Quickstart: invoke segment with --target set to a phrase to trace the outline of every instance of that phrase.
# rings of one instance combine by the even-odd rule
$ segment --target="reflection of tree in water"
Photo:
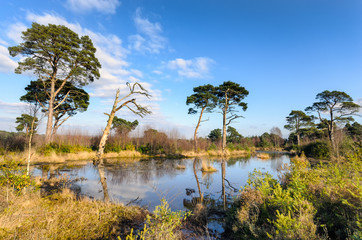
[[[149,183],[154,179],[158,179],[164,176],[176,176],[178,171],[176,167],[182,160],[155,159],[154,159],[147,159],[129,163],[107,164],[106,167],[107,175],[110,181],[115,184],[132,183],[137,183],[145,185]]]
[[[194,174],[196,181],[199,193],[199,195],[201,203],[203,202],[203,195],[201,189],[199,180],[197,174],[197,168],[196,166],[198,161],[199,163],[199,159],[197,158],[195,158],[193,164],[193,168]]]
[[[244,166],[250,161],[251,157],[251,155],[248,155],[242,158],[238,157],[239,158],[229,158],[227,161],[227,167],[233,166],[237,163],[241,164],[240,165],[240,166]]]
[[[109,197],[108,189],[105,174],[103,161],[102,162],[102,159],[98,165],[98,169],[100,180],[102,187],[104,195],[104,201],[107,202],[108,202],[110,198]]]
[[[283,164],[283,162],[284,156],[278,156],[276,157],[272,159],[271,158],[270,165],[272,170],[276,171],[280,170]]]

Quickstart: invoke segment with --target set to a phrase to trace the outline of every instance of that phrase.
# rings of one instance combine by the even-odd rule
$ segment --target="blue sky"
[[[362,104],[362,2],[358,0],[292,0],[242,0],[238,1],[194,0],[132,0],[58,0],[38,1],[19,0],[3,2],[0,11],[0,82],[0,130],[14,131],[16,117],[27,109],[19,100],[30,80],[36,79],[30,73],[21,75],[14,74],[18,59],[9,57],[7,47],[17,45],[21,40],[21,32],[30,27],[32,22],[59,24],[65,25],[80,35],[89,35],[97,49],[97,56],[102,65],[101,78],[85,88],[91,94],[91,103],[87,111],[69,119],[62,129],[76,129],[88,133],[99,133],[106,123],[106,117],[102,112],[109,112],[117,87],[126,92],[125,83],[138,81],[143,84],[153,95],[151,101],[139,100],[151,107],[153,114],[140,120],[139,133],[146,126],[167,131],[178,130],[181,136],[191,137],[198,116],[187,115],[186,97],[192,94],[193,87],[206,84],[218,85],[225,81],[234,81],[245,87],[250,93],[245,100],[248,104],[248,111],[241,113],[245,118],[239,119],[232,125],[244,136],[259,135],[275,126],[281,128],[285,137],[289,133],[283,128],[286,116],[293,110],[302,110],[314,103],[316,94],[326,90],[346,91],[357,103]],[[222,127],[222,116],[217,112],[208,116],[210,120],[200,127],[200,136],[205,136],[213,129]],[[137,119],[130,112],[121,110],[118,115],[129,120]],[[362,122],[361,118],[357,116],[356,121]]]

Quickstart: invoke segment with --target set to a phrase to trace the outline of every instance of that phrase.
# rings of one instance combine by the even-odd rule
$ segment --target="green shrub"
[[[208,147],[208,150],[217,150],[217,146],[213,143]]]
[[[309,144],[304,147],[303,150],[304,151],[306,156],[308,157],[320,159],[327,159],[330,157],[331,149],[330,145],[326,142],[317,141]]]
[[[113,144],[109,143],[111,144],[106,144],[105,147],[104,152],[107,153],[112,152],[116,152],[118,153],[122,151],[123,150],[121,146],[117,144]]]
[[[132,151],[136,150],[135,149],[135,145],[131,144],[127,144],[125,147],[125,150]]]
[[[234,151],[235,149],[235,145],[234,144],[230,142],[230,143],[227,144],[227,149],[228,147],[229,151]]]
[[[130,234],[126,238],[126,240],[145,239],[182,239],[182,234],[180,229],[184,220],[190,215],[190,212],[179,211],[175,212],[171,211],[169,205],[165,199],[161,199],[161,205],[157,206],[153,214],[151,215],[147,215],[146,225],[145,223],[143,230],[139,232],[135,235],[133,233],[133,228]]]
[[[92,150],[91,148],[79,145],[69,145],[53,143],[50,143],[39,148],[37,151],[41,154],[48,156],[53,152],[58,154],[65,153],[75,153],[87,151],[85,152],[91,152]]]
[[[357,239],[361,235],[362,201],[362,155],[362,148],[343,159],[323,165],[319,165],[312,168],[304,156],[292,159],[290,167],[285,170],[281,185],[269,175],[256,172],[250,175],[247,184],[242,190],[240,198],[236,200],[228,215],[227,222],[227,232],[230,232],[230,238],[237,239],[318,239],[322,238],[331,239]]]
[[[145,145],[142,145],[138,147],[137,151],[138,151],[143,154],[147,154],[151,152],[151,148],[149,144]]]
[[[0,164],[0,186],[4,186],[13,188],[18,191],[30,186],[32,183],[30,176],[26,174],[26,168],[21,165],[21,162],[9,160],[6,160]]]

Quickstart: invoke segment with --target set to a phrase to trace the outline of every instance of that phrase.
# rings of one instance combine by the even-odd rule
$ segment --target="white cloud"
[[[167,43],[167,39],[162,35],[163,30],[161,24],[157,22],[155,23],[150,22],[148,19],[141,16],[141,10],[138,8],[135,13],[134,20],[135,25],[139,33],[129,37],[129,41],[130,43],[129,48],[143,53],[159,53],[161,49],[165,48]]]
[[[0,45],[0,72],[5,73],[15,72],[14,71],[14,70],[17,66],[17,63],[11,59],[10,60],[10,56],[8,50],[5,46]]]
[[[113,14],[116,12],[116,8],[121,4],[118,0],[67,0],[65,4],[69,9],[75,12],[89,12],[93,10],[99,11],[99,12],[107,14]]]
[[[140,71],[136,69],[131,69],[131,72],[138,77],[142,78],[143,77],[143,73]]]
[[[17,114],[21,112],[21,111],[26,109],[29,105],[29,104],[22,102],[5,102],[0,100],[0,108],[1,110],[5,110],[6,113],[14,114],[15,113]]]
[[[163,72],[158,70],[154,70],[153,73],[158,75],[162,75],[163,73]]]
[[[16,23],[11,25],[7,31],[7,37],[12,40],[17,44],[21,42],[22,40],[21,35],[22,37],[22,32],[26,30],[28,28],[22,23]]]
[[[172,70],[177,70],[179,76],[189,78],[204,78],[209,77],[209,73],[210,65],[214,63],[214,60],[211,59],[206,57],[200,57],[192,59],[185,60],[187,59],[178,58],[174,60],[168,62],[168,68]]]
[[[126,60],[129,51],[122,47],[122,40],[117,36],[112,34],[104,35],[82,27],[77,23],[71,23],[60,16],[54,15],[48,13],[41,15],[37,15],[30,12],[27,16],[27,21],[34,21],[40,24],[46,25],[47,24],[57,24],[66,26],[75,32],[81,35],[87,35],[91,38],[93,43],[97,50],[96,55],[102,66],[101,71],[100,69],[101,78],[90,85],[91,90],[94,92],[90,93],[92,97],[113,97],[116,90],[120,85],[125,85],[127,78],[131,73],[127,68],[130,64]]]
[[[129,92],[126,82],[132,83],[136,81],[140,83],[152,96],[150,100],[145,97],[137,97],[137,102],[142,105],[148,106],[153,113],[142,120],[143,122],[153,125],[168,126],[173,126],[174,124],[162,121],[162,125],[160,119],[165,119],[160,110],[159,101],[162,101],[162,92],[154,87],[157,84],[152,84],[143,80],[144,74],[137,69],[132,68],[126,57],[132,53],[123,47],[123,42],[118,36],[111,34],[106,35],[83,28],[80,24],[68,21],[61,16],[55,14],[47,13],[38,15],[33,13],[26,14],[27,25],[31,22],[36,22],[44,25],[51,24],[64,25],[80,35],[87,35],[92,39],[93,43],[97,50],[96,55],[102,66],[100,70],[101,77],[85,88],[92,98],[101,98],[106,101],[106,105],[112,105],[117,89],[120,89],[123,96]],[[146,19],[140,31],[149,40],[153,34],[160,33],[160,25],[151,23]],[[15,29],[25,25],[21,23],[16,23],[8,29]],[[118,114],[124,114],[130,116],[130,111],[122,111]],[[11,36],[21,36],[21,32],[17,35],[15,30]],[[0,109],[5,105],[0,102]],[[107,110],[101,109],[97,109],[102,112]],[[147,48],[153,44],[146,44]],[[15,37],[12,40],[19,39]],[[153,26],[156,30],[152,30]],[[154,72],[158,74],[162,72]],[[152,38],[157,40],[157,37]]]
[[[357,104],[360,106],[361,106],[361,108],[359,110],[360,113],[362,113],[362,98],[361,98],[357,100],[356,103]]]

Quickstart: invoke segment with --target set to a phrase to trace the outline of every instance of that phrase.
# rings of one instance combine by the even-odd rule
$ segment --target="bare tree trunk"
[[[198,152],[197,147],[197,132],[201,122],[203,113],[207,106],[207,104],[205,104],[205,105],[202,109],[200,113],[199,119],[195,129],[194,136],[194,150],[196,154]]]
[[[203,203],[203,195],[201,191],[200,184],[197,176],[196,165],[197,158],[195,158],[193,164],[193,169],[195,177],[197,184],[198,189],[200,197],[201,203]]]
[[[102,158],[104,153],[104,149],[110,132],[113,121],[117,108],[118,101],[119,95],[119,90],[117,90],[116,97],[113,105],[112,110],[110,114],[106,114],[109,116],[106,127],[104,131],[99,144],[99,148],[97,154],[96,153],[97,160],[101,161],[101,165],[102,163]]]

